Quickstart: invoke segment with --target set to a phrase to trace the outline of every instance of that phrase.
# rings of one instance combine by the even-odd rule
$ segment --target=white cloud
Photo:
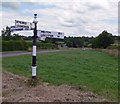
[[[32,14],[37,13],[38,15],[38,29],[43,29],[55,31],[61,31],[65,32],[67,36],[70,35],[78,36],[85,35],[92,35],[96,36],[101,32],[104,30],[108,30],[108,32],[112,32],[113,34],[117,34],[117,24],[107,23],[106,20],[111,19],[117,19],[118,13],[117,8],[118,10],[117,1],[117,0],[112,1],[112,0],[72,0],[72,2],[65,1],[63,0],[60,2],[54,2],[54,0],[52,2],[48,1],[44,1],[39,2],[39,3],[37,2],[37,5],[41,4],[41,2],[42,2],[42,5],[46,5],[50,4],[55,5],[55,7],[49,8],[34,9],[32,10],[27,9],[22,12],[25,13],[30,13]],[[12,24],[15,18],[16,19],[25,20],[29,21],[33,19],[33,17],[23,16],[19,15],[19,13],[14,12],[10,13],[6,13],[4,12],[3,14],[5,18],[3,20],[4,22],[4,26]],[[35,4],[36,2],[33,1],[29,4],[29,3],[27,4],[30,5],[33,3]],[[14,15],[14,18],[13,17]]]

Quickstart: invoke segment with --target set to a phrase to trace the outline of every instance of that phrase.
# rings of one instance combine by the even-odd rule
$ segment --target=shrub
[[[2,41],[2,51],[16,51],[23,50],[32,51],[32,41],[28,42],[21,40],[17,41],[19,40],[11,40],[9,41]],[[57,45],[52,43],[48,43],[38,42],[36,43],[38,51],[40,49],[56,49],[57,47]]]
[[[2,41],[2,51],[13,51],[22,50],[26,50],[28,47],[25,41],[20,41],[22,40],[16,41],[11,40],[9,41]]]
[[[108,31],[104,31],[100,34],[98,35],[100,36],[98,36],[94,39],[92,44],[92,48],[104,48],[104,49],[108,47],[109,46],[114,43],[112,36],[112,34],[107,32]]]

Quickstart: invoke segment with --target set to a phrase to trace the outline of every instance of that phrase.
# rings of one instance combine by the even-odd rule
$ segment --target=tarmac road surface
[[[6,57],[15,56],[24,55],[31,54],[32,56],[32,52],[26,52],[22,51],[24,52],[12,52],[4,53],[0,54],[0,57]],[[40,50],[42,51],[37,51],[37,53],[41,53],[54,52],[60,52],[64,50]]]

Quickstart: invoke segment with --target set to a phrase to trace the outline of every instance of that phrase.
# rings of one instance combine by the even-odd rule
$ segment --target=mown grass
[[[118,59],[115,57],[110,56],[105,53],[100,52],[91,50],[81,50],[77,49],[79,50],[70,50],[62,52],[56,53],[45,53],[37,54],[37,77],[41,79],[45,82],[49,82],[49,83],[57,85],[64,84],[73,85],[77,85],[86,86],[88,91],[89,90],[90,90],[102,96],[111,100],[116,101],[118,100]],[[31,77],[31,62],[32,58],[31,55],[26,55],[22,56],[18,56],[10,57],[3,58],[3,64],[2,62],[3,68],[3,70],[6,70],[16,74],[21,75],[28,77]]]

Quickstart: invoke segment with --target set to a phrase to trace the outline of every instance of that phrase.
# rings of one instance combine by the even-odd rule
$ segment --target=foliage
[[[75,48],[79,47],[83,47],[84,43],[83,39],[80,37],[65,37],[64,41],[67,46],[70,47],[74,47]]]
[[[45,49],[46,49],[46,46],[44,45],[47,45],[51,47],[53,47],[53,43],[55,47],[54,47],[55,49],[57,45],[65,46],[65,45],[69,47],[75,47],[73,48],[81,47],[85,47],[100,48],[107,48],[110,44],[114,43],[117,44],[120,39],[120,36],[111,36],[113,35],[107,32],[108,31],[104,31],[95,38],[93,37],[84,37],[86,36],[78,37],[67,37],[65,36],[64,40],[60,39],[46,38],[46,40],[44,42],[42,41],[41,47]],[[24,40],[27,41],[25,40],[29,41],[27,40],[31,41],[32,40],[32,36],[22,36],[18,34],[15,34],[11,35],[10,27],[7,26],[5,30],[4,28],[2,31],[2,39],[3,41],[16,40]],[[62,45],[58,43],[62,42]],[[49,44],[50,43],[52,43],[52,46]],[[48,43],[48,44],[44,44],[44,43]],[[48,46],[47,48],[49,48]]]
[[[69,47],[75,47],[73,48],[82,47],[91,47],[90,43],[91,45],[94,38],[92,37],[87,37],[83,36],[81,37],[65,37],[64,39],[64,43]]]
[[[15,41],[12,40],[8,41],[2,41],[2,51],[11,51],[22,50],[26,50],[27,49],[27,45],[25,41],[19,41],[21,40]]]
[[[52,43],[58,45],[58,42],[62,42],[63,40],[63,39],[51,38],[49,38],[47,37],[44,42],[47,43]]]
[[[100,35],[96,37],[93,42],[92,47],[95,48],[107,48],[109,45],[114,43],[114,41],[112,37],[112,34],[107,32],[108,31],[104,31],[100,34],[98,34]]]
[[[6,26],[6,29],[3,28],[2,32],[1,30],[2,35],[2,39],[3,41],[16,40],[32,40],[32,36],[27,36],[29,37],[25,36],[22,36],[18,34],[15,34],[15,32],[12,36],[11,33],[10,27]]]
[[[30,51],[32,48],[32,41],[28,42],[23,40],[11,40],[9,41],[2,41],[2,51],[13,51],[22,50],[26,50]],[[36,47],[37,45],[37,49],[57,49],[57,45],[50,43],[37,42]]]
[[[37,41],[36,45],[37,47],[37,49],[57,49],[57,45],[52,43],[48,43]],[[28,48],[32,47],[32,41],[26,41],[26,42],[28,46]]]
[[[58,48],[56,44],[49,43],[37,42],[37,45],[38,49],[57,49]]]
[[[9,28],[7,25],[6,29],[4,29],[0,32],[2,32],[2,40],[10,40],[11,36],[10,26]]]
[[[27,36],[29,37],[25,36],[22,36],[18,34],[15,34],[11,35],[10,27],[7,26],[5,30],[4,28],[2,31],[2,51],[11,51],[22,50],[26,50],[31,51],[32,45],[32,36]],[[52,41],[41,42],[37,41],[36,45],[37,43],[37,49],[56,49],[57,47],[56,40],[53,39]]]

